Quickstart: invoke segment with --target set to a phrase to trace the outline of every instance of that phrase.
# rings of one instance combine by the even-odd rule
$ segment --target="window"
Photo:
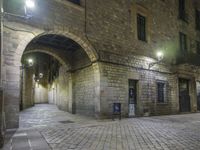
[[[199,30],[200,30],[200,11],[198,10],[196,10],[196,29]]]
[[[157,102],[160,103],[164,103],[165,101],[165,89],[166,91],[165,83],[163,82],[157,82]]]
[[[187,21],[187,18],[185,10],[185,0],[179,0],[179,18],[185,21]]]
[[[187,52],[187,38],[185,34],[180,32],[180,51],[184,54],[188,53]]]
[[[146,41],[146,18],[143,16],[139,14],[137,14],[137,27],[138,39],[144,41]]]
[[[198,41],[196,41],[196,50],[197,54],[199,54],[200,56],[200,42]]]
[[[67,0],[69,1],[76,4],[80,5],[80,0]]]

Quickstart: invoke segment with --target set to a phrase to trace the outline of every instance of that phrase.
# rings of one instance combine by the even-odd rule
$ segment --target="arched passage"
[[[20,71],[19,66],[21,66],[21,59],[23,55],[40,52],[41,53],[45,53],[52,56],[58,60],[65,68],[62,72],[66,73],[66,70],[71,73],[70,79],[71,77],[72,90],[80,93],[72,93],[73,99],[80,99],[84,100],[93,99],[93,108],[94,114],[98,114],[100,110],[100,93],[99,83],[100,78],[98,68],[99,70],[97,63],[93,63],[98,59],[98,55],[90,44],[87,40],[82,34],[73,32],[72,31],[60,32],[55,31],[53,32],[44,32],[46,33],[37,32],[37,36],[34,36],[29,33],[23,33],[23,36],[18,36],[18,42],[17,46],[15,50],[15,55],[12,56],[12,62],[11,66],[4,65],[7,67],[6,74],[4,81],[7,86],[5,90],[5,100],[6,110],[11,110],[14,106],[17,109],[12,109],[14,112],[6,112],[7,118],[9,118],[6,122],[8,128],[16,128],[18,125],[19,111],[16,107],[19,103],[21,98],[20,93]],[[65,39],[69,41],[73,41],[73,44],[77,45],[79,50],[78,50],[73,54],[68,51],[70,47],[54,47],[54,45],[49,44],[51,40],[46,43],[42,42],[42,43],[37,41],[45,41],[48,36],[52,37],[57,38],[61,37],[61,39]],[[75,107],[86,108],[82,102],[79,106],[75,104]],[[91,86],[90,90],[85,90],[89,82]],[[88,73],[92,74],[92,77],[80,78],[81,77],[87,76]],[[63,45],[67,46],[66,41],[58,45]],[[85,86],[81,86],[77,83],[85,84]],[[75,90],[80,87],[84,90]],[[90,79],[93,79],[93,81],[86,81]],[[86,95],[89,97],[83,96],[83,97],[80,95]],[[74,104],[70,104],[68,107],[72,106]],[[86,94],[87,92],[93,94]],[[78,61],[72,61],[76,59]],[[76,80],[78,82],[72,82]],[[84,57],[80,56],[84,55]],[[82,65],[78,65],[82,63]],[[71,110],[72,113],[72,107]]]
[[[88,56],[91,61],[93,62],[99,59],[98,54],[91,44],[90,43],[85,37],[83,34],[76,31],[74,31],[71,29],[70,29],[63,31],[47,31],[49,32],[37,31],[38,32],[34,34],[35,35],[28,33],[25,34],[27,35],[23,35],[27,38],[19,39],[19,43],[15,53],[16,53],[15,57],[14,58],[14,63],[15,61],[16,65],[20,65],[20,59],[23,54],[24,51],[28,45],[32,41],[37,39],[46,35],[58,35],[64,37],[65,37],[72,40],[78,44],[85,52]]]
[[[95,90],[96,82],[95,83],[94,69],[92,64],[92,60],[83,48],[78,44],[74,41],[64,36],[52,34],[48,34],[46,35],[40,36],[33,39],[27,46],[22,56],[22,62],[26,67],[26,60],[32,57],[36,58],[32,61],[36,64],[34,65],[23,69],[22,77],[21,81],[23,81],[21,85],[22,92],[21,108],[26,108],[31,106],[35,103],[52,103],[58,105],[58,107],[62,109],[73,113],[77,113],[90,115],[94,115],[96,111],[95,108],[96,103],[95,102],[95,98],[96,94]],[[39,74],[43,74],[43,78],[39,79]],[[31,95],[33,97],[28,97]]]

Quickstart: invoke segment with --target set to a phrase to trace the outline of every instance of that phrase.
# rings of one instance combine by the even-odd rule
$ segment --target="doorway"
[[[200,111],[200,81],[197,81],[196,85],[197,93],[197,111]]]
[[[137,104],[137,80],[135,80],[129,79],[129,96],[128,100],[129,104],[129,117],[133,117],[136,116],[136,110],[137,106],[136,108]]]
[[[179,102],[180,112],[190,112],[191,110],[190,103],[189,88],[189,80],[180,78],[179,81]]]

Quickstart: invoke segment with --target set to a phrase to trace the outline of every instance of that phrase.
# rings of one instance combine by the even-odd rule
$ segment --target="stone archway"
[[[88,56],[90,58],[91,62],[94,62],[98,60],[99,58],[98,54],[91,44],[90,43],[85,37],[85,36],[78,32],[69,30],[65,30],[67,31],[57,31],[41,32],[37,33],[34,35],[29,33],[27,34],[25,39],[22,40],[19,44],[19,45],[16,50],[16,55],[14,59],[17,64],[15,65],[22,65],[19,62],[19,60],[23,54],[23,53],[27,46],[33,39],[46,35],[50,34],[54,34],[64,36],[71,39],[77,43],[81,46]]]
[[[56,58],[61,64],[67,68],[71,69],[70,68],[69,63],[65,58],[64,59],[62,55],[60,55],[53,51],[53,49],[45,48],[41,49],[32,49],[24,52],[23,55],[24,55],[32,53],[37,53],[38,52],[47,54]]]
[[[88,56],[93,65],[92,66],[94,70],[94,79],[95,79],[94,83],[95,97],[94,96],[95,104],[95,113],[99,115],[100,109],[100,79],[98,63],[94,62],[98,60],[98,55],[97,53],[88,40],[80,33],[67,30],[66,32],[61,31],[39,32],[35,34],[37,35],[33,35],[29,33],[16,33],[14,34],[19,34],[18,37],[18,42],[19,42],[17,47],[15,50],[15,54],[12,59],[12,64],[9,64],[10,66],[7,64],[4,64],[4,68],[6,68],[6,77],[4,80],[4,84],[6,85],[5,92],[5,102],[6,108],[5,106],[6,116],[6,120],[7,128],[14,128],[18,127],[19,117],[19,96],[20,98],[19,91],[20,75],[19,66],[21,66],[21,58],[23,54],[23,53],[27,46],[33,39],[49,34],[55,34],[64,36],[69,38],[73,40],[82,47],[82,48]],[[31,50],[35,51],[39,50],[33,49]],[[63,65],[65,63],[64,59],[63,61]],[[10,39],[10,42],[12,42],[12,39]],[[49,54],[53,54],[50,51]],[[12,110],[11,112],[9,111]]]

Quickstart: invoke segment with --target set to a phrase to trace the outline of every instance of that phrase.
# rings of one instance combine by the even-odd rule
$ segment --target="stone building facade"
[[[112,113],[113,103],[121,103],[121,107],[122,115],[126,117],[131,116],[146,116],[151,115],[174,114],[185,112],[197,112],[200,108],[199,96],[200,90],[199,46],[200,38],[199,26],[200,14],[200,3],[196,0],[109,0],[82,0],[78,1],[72,0],[45,0],[41,1],[35,0],[37,6],[32,10],[27,10],[26,15],[24,12],[24,1],[19,1],[17,5],[12,0],[4,1],[4,9],[1,30],[1,73],[1,78],[2,96],[0,104],[4,106],[1,111],[1,125],[5,121],[7,128],[14,128],[18,127],[20,101],[24,94],[29,95],[27,91],[22,88],[20,77],[23,56],[34,53],[44,53],[49,55],[56,59],[60,65],[56,71],[60,74],[47,84],[47,95],[49,102],[57,104],[59,108],[74,113],[84,113],[88,115],[94,115],[97,117],[109,117]],[[165,57],[159,62],[156,56],[157,51],[162,51]],[[25,102],[29,108],[35,102]],[[51,95],[54,91],[56,86],[56,95],[54,99]],[[33,91],[29,89],[29,93]]]

